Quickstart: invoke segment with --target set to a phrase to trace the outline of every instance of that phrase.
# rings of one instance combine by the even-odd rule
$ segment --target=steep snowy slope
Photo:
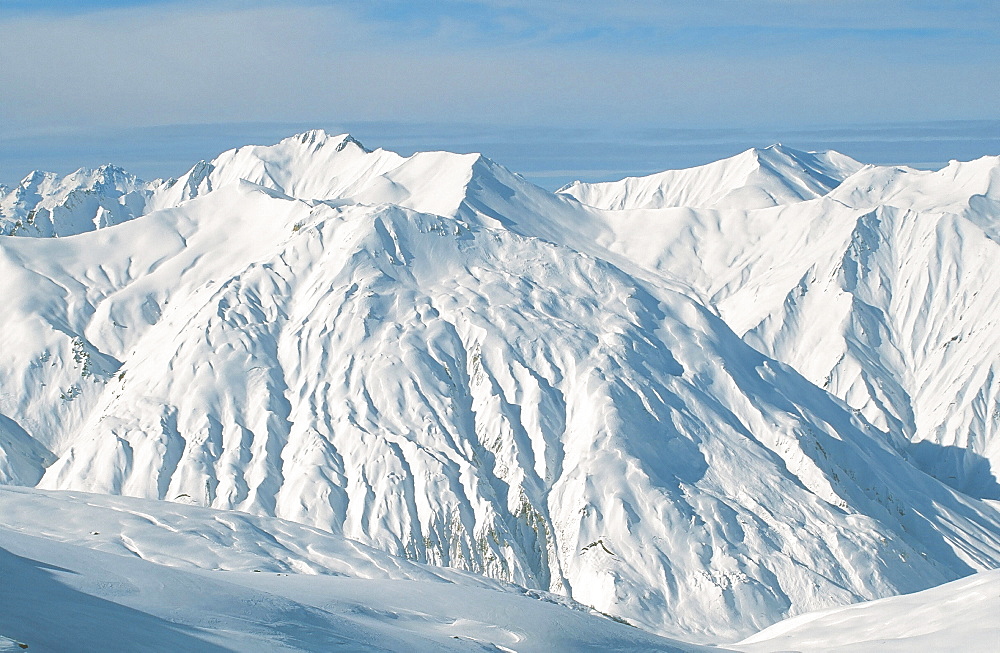
[[[584,204],[597,208],[613,210],[679,207],[753,209],[788,204],[824,196],[844,179],[862,168],[862,164],[836,152],[803,152],[777,144],[763,149],[751,149],[731,158],[689,169],[667,171],[643,177],[633,177],[614,182],[588,183],[574,182],[557,191],[574,197]]]
[[[544,191],[480,156],[431,153],[404,158],[316,132],[297,136],[269,148],[240,148],[199,167],[152,199],[166,207],[116,227],[59,239],[0,238],[0,294],[10,299],[0,322],[4,340],[0,405],[19,483],[43,475],[40,485],[179,501],[282,517],[346,535],[406,558],[466,569],[565,595],[653,630],[717,641],[744,636],[789,614],[925,588],[1000,563],[1000,516],[993,506],[945,487],[908,463],[908,431],[867,406],[856,413],[791,369],[749,347],[738,337],[768,319],[815,261],[788,253],[799,246],[818,261],[838,261],[859,219],[870,212],[829,196],[755,211],[688,209],[602,211]],[[890,381],[896,371],[876,357],[870,364]],[[821,369],[830,355],[823,346],[812,350]],[[816,370],[791,359],[805,375]]]
[[[597,650],[696,651],[702,648],[671,641],[614,622],[560,597],[526,590],[476,576],[408,562],[332,535],[288,522],[160,502],[69,493],[0,489],[0,559],[4,581],[0,590],[0,651],[6,641],[19,652],[18,642],[33,650],[170,651],[184,650],[281,651],[568,651]]]
[[[995,156],[968,163],[954,163],[937,172],[868,167],[851,176],[826,197],[785,206],[754,210],[674,209],[600,212],[587,237],[619,256],[620,265],[631,264],[680,281],[757,349],[794,367],[814,383],[843,398],[877,427],[915,441],[909,453],[923,468],[972,496],[1000,498],[1000,331],[997,327],[1000,287],[993,269],[1000,251],[1000,161]]]
[[[207,288],[216,278],[224,279],[244,268],[244,256],[252,260],[272,250],[274,241],[293,233],[290,225],[309,217],[310,205],[281,199],[270,191],[245,183],[215,192],[184,210],[168,210],[106,230],[61,239],[7,238],[0,248],[0,275],[3,279],[6,310],[3,315],[4,353],[0,366],[4,383],[0,410],[48,450],[61,450],[64,437],[76,433],[109,381],[119,376],[122,361],[174,300]],[[241,251],[222,254],[235,234],[242,234],[244,242]]]
[[[53,462],[54,456],[40,442],[29,435],[15,422],[4,415],[0,415],[0,484],[24,485],[29,486],[35,485],[40,479],[44,468]]]
[[[896,197],[897,205],[882,205],[859,216],[838,260],[821,261],[804,274],[782,303],[748,333],[745,339],[763,351],[795,365],[811,379],[865,412],[873,422],[900,431],[915,442],[910,452],[922,467],[970,495],[1000,499],[1000,325],[1000,288],[995,273],[1000,244],[981,226],[963,214],[916,211]],[[1000,211],[978,211],[975,219],[1000,225]],[[822,340],[825,357],[808,356],[804,350]]]
[[[802,615],[777,624],[732,647],[749,652],[766,652],[782,650],[857,652],[862,653],[871,651],[907,653],[913,651],[954,651],[992,653],[1000,643],[1000,570],[991,570],[921,592],[822,612]]]

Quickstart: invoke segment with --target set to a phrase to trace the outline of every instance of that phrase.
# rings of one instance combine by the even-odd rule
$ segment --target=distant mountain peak
[[[665,171],[642,177],[630,177],[618,181],[589,183],[575,182],[558,191],[596,208],[617,210],[643,208],[695,207],[702,208],[764,208],[821,197],[839,185],[841,181],[863,167],[861,163],[836,152],[803,152],[777,143],[764,148],[751,148],[729,158],[691,168]]]
[[[46,180],[55,178],[57,175],[51,172],[39,170],[34,170],[26,175],[17,186],[27,188],[33,185],[39,184]]]
[[[318,142],[323,143],[330,139],[330,135],[323,129],[317,128],[294,135],[284,140],[297,140],[306,145],[312,145]]]
[[[316,149],[335,143],[335,151],[340,152],[352,145],[356,147],[366,154],[372,152],[358,140],[348,133],[333,135],[321,128],[316,128],[289,136],[273,146],[254,146],[258,147],[279,147],[294,144],[302,145]]]
[[[355,146],[367,154],[373,152],[367,148],[359,141],[349,134],[346,134],[341,142],[337,147],[337,151],[341,151],[351,145]]]

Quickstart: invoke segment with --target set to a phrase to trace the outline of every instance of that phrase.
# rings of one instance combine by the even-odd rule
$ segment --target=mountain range
[[[145,182],[112,165],[63,176],[34,172],[12,189],[0,188],[0,334],[0,483],[56,491],[123,495],[289,520],[418,563],[449,567],[563,597],[649,631],[690,642],[736,641],[791,615],[931,588],[1000,564],[1000,284],[994,271],[1000,248],[1000,156],[952,164],[938,171],[864,165],[836,152],[803,152],[776,145],[697,168],[605,183],[574,183],[553,194],[481,155],[426,151],[409,157],[364,147],[350,136],[311,131],[270,146],[246,146],[199,163],[178,179]]]

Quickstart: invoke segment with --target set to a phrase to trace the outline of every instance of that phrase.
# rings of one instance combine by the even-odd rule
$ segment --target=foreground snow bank
[[[32,651],[98,650],[103,651],[510,651],[693,651],[706,649],[677,643],[607,619],[567,600],[466,574],[405,561],[321,531],[279,520],[154,501],[3,487],[0,491],[0,568],[4,577],[0,593],[0,651],[19,650],[23,642]],[[305,573],[281,572],[298,568]]]
[[[732,647],[749,652],[784,651],[879,651],[883,652],[936,651],[991,652],[1000,649],[1000,570],[991,570],[916,593],[801,615],[776,624]]]

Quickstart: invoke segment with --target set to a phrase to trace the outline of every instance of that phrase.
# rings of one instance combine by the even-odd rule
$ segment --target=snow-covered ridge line
[[[1000,513],[984,499],[997,496],[1000,288],[989,267],[997,258],[997,161],[956,164],[936,173],[864,166],[840,180],[853,163],[776,148],[720,166],[734,176],[698,172],[698,187],[676,197],[722,197],[734,189],[781,202],[760,207],[603,209],[540,188],[478,154],[369,152],[347,138],[312,131],[271,146],[232,149],[147,197],[141,218],[59,239],[0,237],[0,330],[6,342],[0,357],[0,481],[229,508],[296,521],[420,562],[449,566],[565,595],[653,631],[704,641],[737,639],[790,614],[926,588],[1000,563]]]
[[[733,157],[705,165],[687,169],[666,171],[642,177],[630,177],[620,181],[593,183],[574,182],[557,191],[574,197],[585,204],[606,210],[653,209],[674,207],[755,209],[803,201],[822,197],[838,186],[842,181],[862,168],[863,164],[834,151],[804,152],[776,144],[763,149],[752,148]]]
[[[37,171],[31,173],[12,189],[0,188],[0,234],[20,236],[62,236],[114,225],[132,219],[145,211],[148,198],[158,182],[149,183],[137,178],[118,167],[108,164],[95,169],[83,168],[61,177],[53,173]]]
[[[332,136],[320,129],[295,135],[271,146],[247,146],[224,152],[210,162],[201,161],[180,178],[145,182],[110,164],[94,170],[82,169],[63,177],[38,171],[27,176],[17,187],[0,194],[0,234],[23,236],[67,236],[111,226],[160,209],[174,208],[191,199],[244,180],[302,200],[350,199],[360,202],[391,202],[407,206],[407,197],[420,191],[420,184],[443,182],[459,191],[470,175],[468,168],[479,156],[434,152],[418,153],[408,158],[384,150],[370,151],[348,134]],[[454,212],[461,197],[442,197],[439,204],[423,208]]]

